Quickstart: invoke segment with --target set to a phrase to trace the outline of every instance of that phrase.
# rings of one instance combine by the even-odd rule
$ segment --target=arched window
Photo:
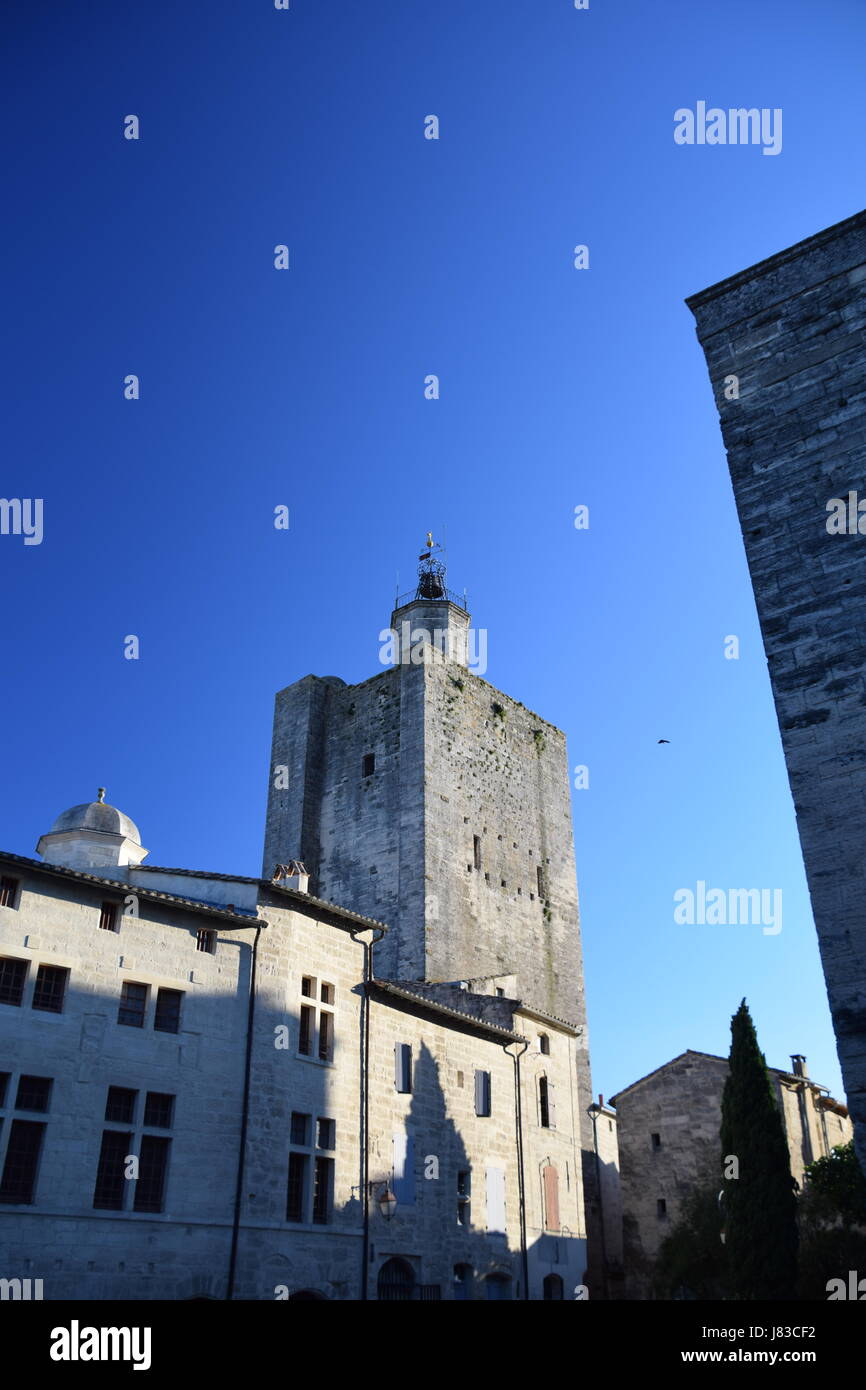
[[[398,1258],[391,1258],[379,1270],[377,1289],[377,1296],[380,1301],[412,1301],[415,1284],[415,1273],[407,1262]]]
[[[454,1299],[458,1301],[465,1301],[472,1298],[473,1278],[474,1276],[472,1266],[467,1264],[456,1264],[453,1270],[453,1289]]]
[[[562,1301],[564,1297],[563,1280],[558,1274],[552,1273],[545,1276],[543,1283],[543,1299],[546,1301]]]

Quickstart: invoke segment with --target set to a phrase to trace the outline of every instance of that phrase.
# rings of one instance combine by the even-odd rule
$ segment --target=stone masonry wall
[[[866,1171],[866,648],[866,534],[828,534],[828,501],[866,494],[866,213],[861,213],[690,299],[717,404],[761,627],[798,824],[840,1060],[861,1163]],[[739,399],[725,399],[725,381],[732,375],[739,379]]]

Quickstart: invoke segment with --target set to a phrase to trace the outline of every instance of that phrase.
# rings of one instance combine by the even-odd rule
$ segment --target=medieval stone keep
[[[278,695],[262,878],[149,866],[135,822],[98,796],[61,814],[37,845],[40,858],[0,854],[0,1244],[7,1278],[40,1281],[44,1299],[558,1299],[580,1297],[588,1282],[587,1191],[596,1169],[566,760],[563,734],[470,672],[461,656],[425,639],[419,661],[400,662],[358,687],[308,676]],[[470,615],[436,585],[436,564],[422,568],[418,594],[392,620],[466,629]]]
[[[866,745],[866,341],[866,212],[862,212],[689,299],[715,394],[761,627],[801,840],[839,1054],[861,1165],[866,1169]]]

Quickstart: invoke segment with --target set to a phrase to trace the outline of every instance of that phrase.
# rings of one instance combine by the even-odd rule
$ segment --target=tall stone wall
[[[694,314],[717,404],[760,622],[798,824],[840,1060],[861,1163],[866,1171],[866,679],[866,534],[859,534],[856,505],[866,492],[866,215],[861,213],[687,300]],[[855,494],[855,532],[829,533],[828,502]]]

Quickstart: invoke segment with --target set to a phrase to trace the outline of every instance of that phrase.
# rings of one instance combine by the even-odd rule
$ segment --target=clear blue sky
[[[152,863],[258,873],[274,691],[307,673],[372,676],[396,581],[409,588],[423,532],[447,526],[450,585],[468,589],[474,624],[489,630],[489,680],[566,730],[572,763],[590,767],[590,789],[573,793],[595,1090],[610,1094],[686,1048],[727,1052],[730,1015],[747,995],[768,1062],[805,1052],[813,1076],[842,1091],[776,718],[714,404],[685,297],[858,210],[864,202],[866,12],[859,0],[733,0],[722,8],[686,0],[595,0],[581,13],[567,0],[296,0],[282,13],[270,1],[19,3],[5,7],[9,65],[4,87],[6,328],[3,496],[44,498],[44,543],[0,535],[4,735],[0,846],[28,855],[60,809],[94,796],[98,783],[140,826]],[[672,894],[703,879],[709,886],[783,888],[783,930],[675,925]],[[697,104],[783,108],[783,148],[675,146],[673,112]],[[141,376],[141,400],[123,401],[126,374]],[[590,270],[572,268],[575,244],[590,245]],[[426,374],[441,376],[441,400],[423,399]],[[125,115],[140,116],[141,140],[123,140]],[[289,244],[291,269],[273,269],[275,244]],[[290,506],[290,531],[273,529],[273,507]],[[422,138],[425,115],[441,118],[439,142]],[[590,505],[590,530],[573,529],[574,506]],[[726,635],[740,636],[740,661],[723,659]],[[125,635],[140,637],[140,660],[123,659]]]

